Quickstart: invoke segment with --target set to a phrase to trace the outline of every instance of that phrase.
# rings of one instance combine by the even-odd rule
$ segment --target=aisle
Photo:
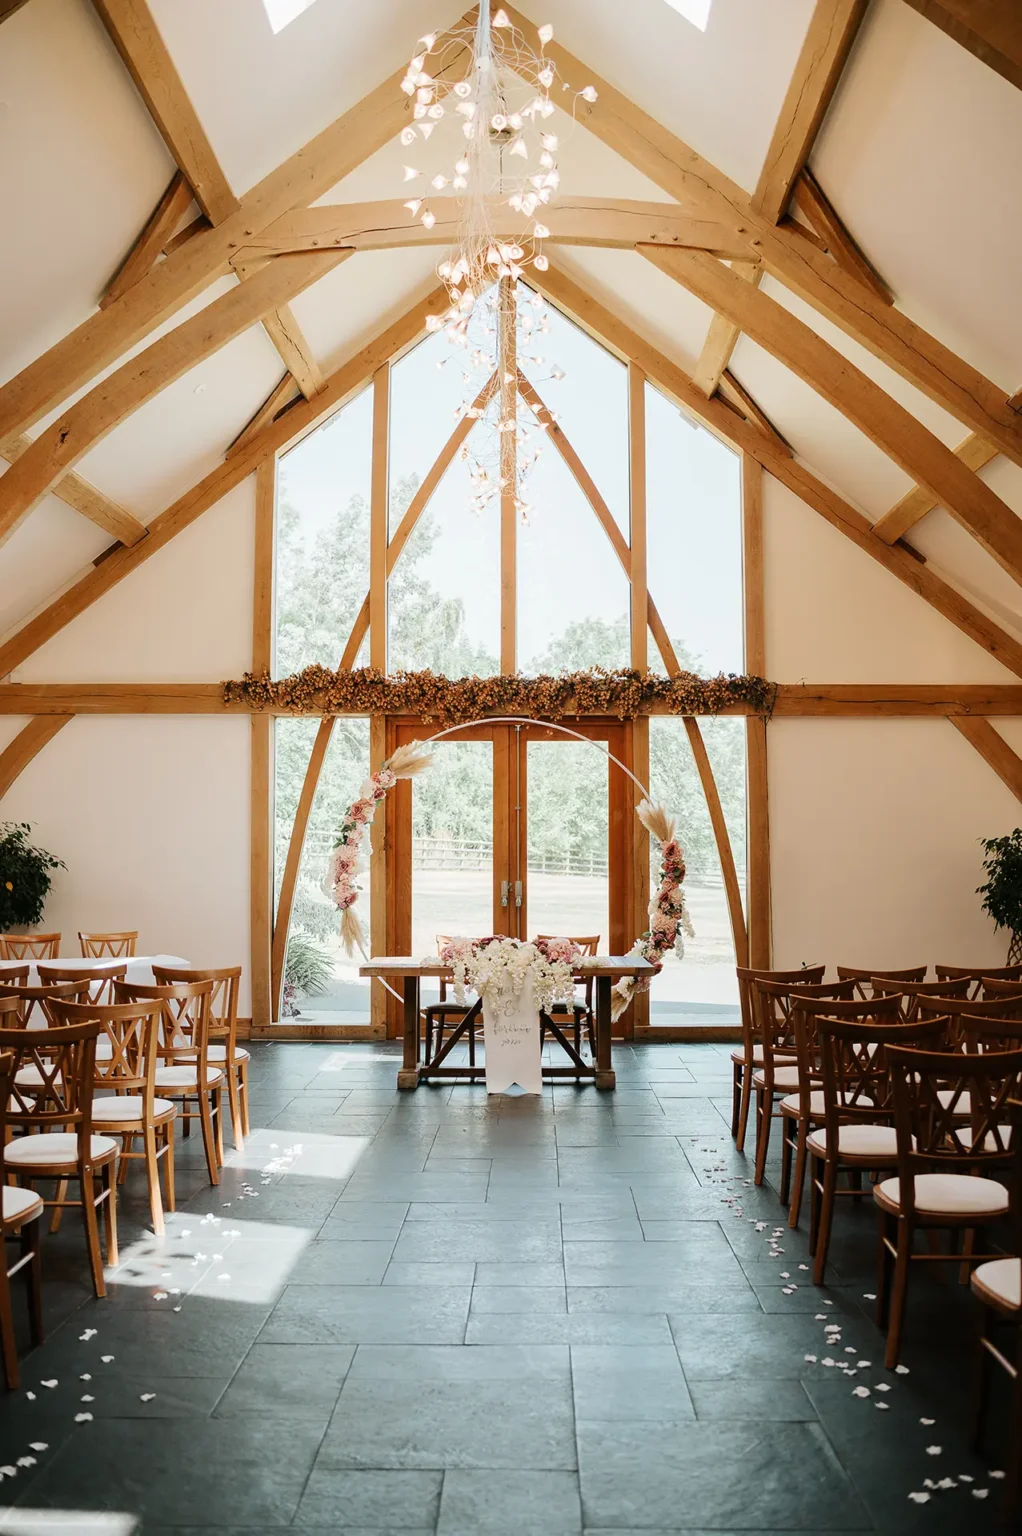
[[[771,1235],[783,1222],[774,1190],[746,1187],[751,1173],[731,1149],[729,1047],[661,1045],[619,1049],[616,1095],[559,1087],[540,1099],[498,1098],[459,1084],[397,1096],[395,1047],[257,1045],[251,1074],[253,1137],[217,1192],[206,1187],[197,1137],[179,1150],[179,1210],[163,1247],[140,1236],[146,1211],[133,1170],[122,1205],[123,1260],[105,1303],[88,1299],[77,1220],[45,1243],[48,1344],[24,1361],[24,1390],[0,1400],[0,1462],[17,1474],[4,1480],[2,1502],[24,1509],[98,1510],[143,1515],[143,1532],[438,1531],[450,1536],[486,1533],[769,1532],[993,1530],[1001,1486],[966,1448],[975,1357],[968,1297],[953,1283],[918,1282],[910,1312],[906,1376],[883,1371],[881,1339],[869,1320],[876,1229],[870,1202],[839,1221],[830,1288],[818,1293],[808,1281],[804,1238],[783,1232],[771,1259]],[[957,1484],[916,1505],[907,1496],[949,1476]],[[96,1536],[120,1536],[132,1527],[109,1519],[87,1527]],[[822,1360],[853,1362],[854,1380]],[[842,1338],[825,1343],[825,1324],[838,1322]]]

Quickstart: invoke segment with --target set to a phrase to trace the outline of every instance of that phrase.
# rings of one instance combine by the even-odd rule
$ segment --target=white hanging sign
[[[486,1089],[488,1093],[501,1093],[517,1082],[527,1093],[541,1094],[542,1088],[540,1025],[531,976],[526,976],[519,992],[515,993],[509,988],[501,989],[487,988],[483,1004]]]

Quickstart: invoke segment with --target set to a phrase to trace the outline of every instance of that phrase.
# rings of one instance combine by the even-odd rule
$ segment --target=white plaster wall
[[[77,931],[139,929],[138,953],[176,953],[198,966],[243,965],[240,1013],[249,1016],[250,728],[246,717],[120,716],[75,717],[29,764],[0,804],[2,819],[31,822],[34,841],[66,861],[67,871],[57,871],[45,915],[46,926],[63,932],[62,954],[78,953]]]

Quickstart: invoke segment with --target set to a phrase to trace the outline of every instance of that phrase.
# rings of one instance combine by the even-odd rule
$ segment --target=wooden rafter
[[[1014,512],[934,434],[820,336],[778,302],[741,281],[721,263],[702,253],[660,250],[642,246],[642,254],[720,312],[727,314],[742,330],[826,398],[923,487],[929,490],[984,546],[1016,581],[1022,582],[1022,523]]]
[[[261,271],[235,287],[138,354],[74,404],[32,444],[0,481],[0,536],[18,525],[40,498],[78,459],[142,404],[240,334],[283,301],[304,289],[346,258],[343,250],[317,254],[305,253],[275,258]]]
[[[304,398],[310,399],[316,395],[323,386],[323,374],[310,346],[289,305],[282,305],[263,318],[263,326]]]
[[[52,494],[110,534],[123,545],[132,546],[145,537],[147,530],[145,524],[101,491],[71,471],[66,474],[51,487]],[[0,445],[0,455],[8,464],[12,464],[29,450],[33,441],[24,435],[17,440]],[[0,534],[0,545],[8,535]]]
[[[116,549],[105,560],[51,602],[0,646],[0,677],[4,677],[44,643],[181,532],[251,473],[261,460],[302,435],[328,413],[337,409],[368,383],[379,364],[413,343],[423,332],[427,316],[441,312],[448,302],[445,288],[437,287],[331,374],[320,394],[311,401],[299,400],[291,410],[262,428],[248,443],[181,496],[149,525],[148,537],[131,549]]]
[[[940,503],[929,491],[917,486],[907,494],[873,525],[875,534],[891,545],[902,537]],[[971,470],[978,471],[999,456],[997,449],[973,433],[953,451]],[[1022,390],[1011,399],[1011,404],[1022,411]]]
[[[23,5],[27,3],[27,0],[0,0],[0,24],[21,9]]]
[[[1016,0],[906,0],[911,6],[983,63],[998,73],[1017,88],[1022,89],[1022,14]]]
[[[254,436],[278,417],[284,410],[302,395],[290,372],[287,372],[227,449],[227,456],[237,452]]]
[[[772,438],[779,449],[790,455],[791,448],[769,418],[745,388],[729,370],[725,370],[720,380],[718,394],[725,403],[737,411],[762,432]]]
[[[890,289],[853,239],[808,167],[803,167],[793,189],[793,203],[804,215],[831,255],[845,271],[867,284],[884,303],[893,304],[894,300]]]
[[[740,334],[740,329],[725,317],[714,313],[703,347],[692,376],[694,382],[708,397],[713,395],[720,383]],[[762,276],[762,268],[758,263],[734,262],[731,269],[741,277],[754,285],[758,285]]]
[[[575,109],[582,124],[673,197],[688,214],[732,223],[737,237],[746,241],[745,258],[759,258],[771,274],[978,433],[985,436],[1016,462],[1022,464],[1022,418],[1010,408],[1005,392],[838,265],[830,255],[791,227],[775,226],[754,209],[746,192],[556,42],[546,48],[564,80],[583,78],[595,87],[599,100],[591,106],[579,99]],[[504,9],[534,47],[540,45],[535,25],[507,4]]]
[[[546,273],[530,275],[534,284],[555,304],[622,359],[637,361],[651,382],[720,437],[749,453],[797,496],[984,649],[1022,677],[1022,644],[901,546],[889,546],[875,536],[867,519],[771,438],[728,409],[718,398],[707,401],[680,368],[605,308],[583,286],[553,267]]]
[[[214,227],[197,232],[107,309],[89,318],[0,389],[0,439],[22,431],[52,410],[125,353],[228,270],[230,260],[250,241],[253,235],[298,204],[313,202],[399,133],[410,117],[411,104],[400,88],[404,66],[244,195],[239,210]],[[466,58],[464,49],[450,48],[440,78],[457,78]]]
[[[20,774],[43,748],[73,717],[73,713],[48,713],[31,720],[0,754],[0,800],[7,793]]]
[[[1022,801],[1022,760],[1008,744],[1000,733],[985,718],[970,716],[950,715],[951,722],[980,754],[1015,796],[1018,800]]]
[[[867,7],[868,0],[817,0],[804,42],[791,79],[752,200],[753,207],[775,224],[787,209],[793,185],[807,159],[830,102]]]
[[[183,173],[179,169],[175,174],[129,253],[110,281],[99,301],[100,309],[106,308],[130,288],[150,270],[167,245],[168,241],[193,202],[193,192]]]

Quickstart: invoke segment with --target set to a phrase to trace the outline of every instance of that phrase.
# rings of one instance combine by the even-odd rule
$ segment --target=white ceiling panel
[[[358,350],[438,283],[434,266],[440,255],[435,246],[356,254],[291,302],[292,311],[320,361],[329,370],[351,353]]]
[[[712,315],[708,307],[677,283],[633,251],[563,247],[556,250],[556,264],[590,291],[600,302],[686,371],[691,372],[703,345]]]
[[[110,535],[52,495],[47,495],[0,547],[0,637],[20,625],[41,605],[77,577],[85,567],[113,542]],[[6,471],[7,465],[0,459],[0,473]]]

